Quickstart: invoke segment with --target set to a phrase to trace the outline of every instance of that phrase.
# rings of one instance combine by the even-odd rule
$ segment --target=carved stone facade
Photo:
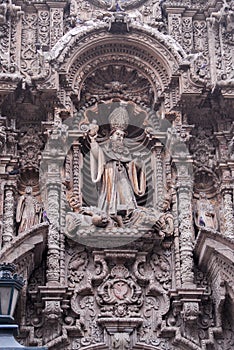
[[[234,288],[233,279],[234,219],[233,210],[234,158],[234,8],[231,0],[100,0],[40,1],[3,0],[0,7],[0,261],[15,263],[26,282],[21,294],[15,316],[20,328],[19,341],[28,346],[46,345],[50,350],[138,350],[228,350],[234,347]]]

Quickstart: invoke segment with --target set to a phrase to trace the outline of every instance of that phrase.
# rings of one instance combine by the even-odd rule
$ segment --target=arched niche
[[[147,232],[150,228],[159,232],[155,225],[158,220],[162,221],[167,218],[167,222],[173,222],[170,212],[170,196],[166,188],[166,177],[163,165],[163,157],[167,130],[161,131],[158,119],[158,130],[155,126],[156,113],[153,119],[149,111],[131,102],[112,100],[105,103],[98,104],[78,113],[76,117],[67,119],[64,124],[67,134],[67,142],[66,146],[67,152],[63,167],[63,182],[66,187],[66,195],[68,207],[65,214],[66,218],[66,230],[68,237],[79,239],[78,232],[84,235],[92,228],[96,233],[96,228],[101,228],[102,233],[126,230],[127,233],[134,229],[138,232]],[[165,228],[168,232],[161,233],[161,238],[173,235],[173,225]],[[61,132],[63,126],[59,126],[57,133]],[[116,139],[117,133],[121,134],[120,138]],[[50,147],[47,152],[53,152]]]
[[[176,103],[179,97],[179,75],[178,70],[182,61],[187,56],[178,43],[170,35],[165,35],[145,25],[143,26],[133,22],[130,31],[122,34],[113,34],[109,32],[105,22],[98,21],[98,23],[74,28],[58,41],[50,53],[49,57],[50,65],[55,68],[59,75],[59,90],[64,92],[62,95],[70,96],[77,109],[92,98],[97,101],[104,100],[113,97],[123,97],[128,95],[128,99],[137,102],[137,99],[148,106],[154,106],[162,98],[166,101],[165,104],[168,109],[172,108]],[[148,86],[146,87],[143,94],[141,89],[142,85]],[[96,84],[96,90],[91,84]],[[137,86],[139,87],[138,96],[137,95]],[[170,86],[170,93],[166,90]],[[91,86],[93,91],[88,91]],[[148,100],[145,96],[149,95]]]

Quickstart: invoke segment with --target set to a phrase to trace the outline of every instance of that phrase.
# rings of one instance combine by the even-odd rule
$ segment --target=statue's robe
[[[133,160],[129,151],[126,147],[121,153],[116,152],[111,148],[109,144],[100,147],[96,141],[91,143],[91,175],[92,181],[98,185],[99,198],[98,199],[98,208],[110,215],[117,215],[123,212],[128,213],[137,208],[137,204],[135,194],[141,196],[145,194],[146,186],[145,172],[142,168],[138,168]]]
[[[31,228],[31,227],[40,223],[42,218],[42,207],[40,203],[38,202],[34,196],[25,194],[25,195],[20,196],[17,206],[16,213],[16,223],[20,223],[19,228],[19,233]]]

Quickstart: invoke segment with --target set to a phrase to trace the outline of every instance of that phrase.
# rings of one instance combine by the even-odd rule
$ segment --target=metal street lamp
[[[25,347],[18,343],[14,337],[14,335],[17,335],[18,330],[18,326],[15,322],[13,316],[15,309],[19,293],[24,285],[24,281],[22,277],[14,273],[15,271],[15,265],[7,263],[2,263],[0,266],[0,349],[5,350],[11,350],[18,349],[25,350],[23,349],[36,350],[46,350],[46,347]]]

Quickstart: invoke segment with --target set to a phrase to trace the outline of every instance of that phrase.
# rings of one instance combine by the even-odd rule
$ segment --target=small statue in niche
[[[25,190],[25,194],[20,196],[17,206],[16,215],[16,222],[20,224],[19,227],[19,233],[24,231],[41,222],[43,210],[41,204],[32,194],[32,188],[31,186],[27,186]]]
[[[129,150],[124,143],[125,131],[128,125],[129,118],[127,110],[121,106],[113,110],[109,117],[111,130],[108,142],[101,147],[96,141],[97,133],[97,125],[94,124],[89,133],[91,141],[90,163],[91,169],[91,178],[93,183],[97,183],[99,191],[98,208],[117,220],[121,224],[121,217],[129,215],[133,210],[137,208],[137,204],[135,195],[142,196],[145,194],[146,186],[146,181],[144,167],[144,163],[137,159],[136,161],[133,160]]]
[[[217,230],[218,226],[216,214],[215,209],[211,202],[207,199],[206,193],[202,192],[201,191],[199,195],[199,199],[197,202],[196,225],[200,227],[204,227],[213,229]]]

